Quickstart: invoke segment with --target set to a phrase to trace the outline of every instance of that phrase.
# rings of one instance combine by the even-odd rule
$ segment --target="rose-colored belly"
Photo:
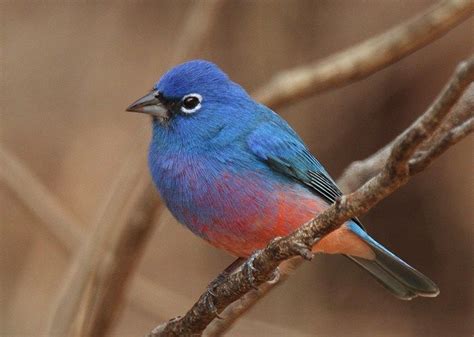
[[[255,250],[264,248],[273,238],[280,236],[286,236],[311,219],[328,207],[326,203],[311,193],[290,192],[280,192],[274,203],[267,205],[261,215],[249,218],[242,217],[236,222],[234,227],[241,230],[228,233],[209,231],[206,238],[215,247],[225,250],[236,256],[243,257],[249,257]],[[341,253],[370,259],[374,259],[374,254],[367,244],[345,226],[345,224],[322,239],[313,247],[313,251],[331,254]]]

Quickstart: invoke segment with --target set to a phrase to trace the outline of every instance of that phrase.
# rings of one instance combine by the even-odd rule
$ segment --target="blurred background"
[[[0,5],[1,145],[29,168],[81,225],[84,232],[89,231],[120,168],[133,151],[145,162],[150,129],[148,118],[124,111],[126,106],[145,92],[172,63],[171,56],[191,1],[126,1],[120,2],[2,1]],[[428,169],[372,210],[363,220],[373,236],[438,283],[442,293],[435,299],[422,298],[407,302],[397,300],[353,264],[339,256],[319,256],[296,271],[293,277],[259,303],[229,332],[229,336],[470,336],[473,332],[473,199],[473,141],[472,136],[451,149]],[[434,1],[356,0],[275,1],[227,1],[220,10],[213,29],[200,49],[199,57],[215,61],[237,82],[252,92],[264,84],[277,72],[327,56],[390,28],[432,5]],[[474,21],[472,17],[438,40],[410,56],[362,81],[306,99],[278,111],[297,131],[335,178],[353,161],[367,157],[402,131],[429,105],[447,80],[458,62],[473,52]],[[1,233],[0,277],[2,282],[0,312],[1,336],[40,336],[45,334],[46,324],[74,254],[53,236],[43,222],[5,182],[0,181]],[[111,336],[141,336],[157,324],[189,309],[211,279],[234,259],[207,245],[165,214],[151,237],[137,271],[160,290],[156,296],[165,303],[142,304],[138,299],[128,300]],[[134,281],[129,290],[132,295],[143,290]],[[154,304],[163,310],[149,310]]]

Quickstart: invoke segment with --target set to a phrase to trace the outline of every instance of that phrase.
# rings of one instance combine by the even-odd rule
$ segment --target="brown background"
[[[185,1],[68,2],[54,1],[2,1],[0,5],[1,87],[1,144],[23,161],[85,226],[90,228],[124,159],[133,151],[140,151],[144,161],[150,131],[148,118],[124,112],[124,108],[152,85],[167,68],[190,3]],[[452,149],[430,168],[370,212],[363,221],[376,238],[437,282],[441,289],[440,297],[403,302],[393,298],[367,275],[341,257],[321,256],[306,264],[285,284],[259,303],[246,317],[269,325],[240,321],[229,336],[284,336],[283,328],[295,336],[470,336],[473,332],[473,196],[473,137]],[[385,30],[431,5],[432,1],[359,0],[315,1],[229,1],[220,12],[216,26],[202,47],[201,57],[215,61],[235,80],[252,92],[279,71],[326,56]],[[360,82],[310,98],[278,111],[290,122],[336,178],[351,161],[366,157],[389,141],[419,115],[433,99],[460,60],[473,52],[474,22],[471,18],[439,40],[392,66]],[[49,235],[43,223],[15,197],[5,184],[0,181],[1,232],[0,236],[2,289],[0,311],[1,336],[39,336],[43,334],[50,310],[72,259],[61,245]],[[201,241],[169,218],[152,236],[138,271],[160,286],[178,294],[166,312],[148,312],[136,305],[127,305],[112,336],[140,336],[161,321],[183,313],[199,295],[209,280],[233,259]]]

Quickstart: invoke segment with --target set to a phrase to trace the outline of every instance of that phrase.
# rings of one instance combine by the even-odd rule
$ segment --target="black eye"
[[[194,109],[199,103],[200,103],[198,98],[194,96],[189,96],[183,100],[183,107],[188,110]]]
[[[186,113],[192,113],[199,109],[201,105],[202,97],[198,94],[191,94],[186,96],[185,96],[182,101],[182,106],[181,110]]]

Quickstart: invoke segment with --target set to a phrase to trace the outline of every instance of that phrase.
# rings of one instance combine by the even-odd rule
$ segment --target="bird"
[[[169,69],[154,85],[148,93],[131,104],[126,111],[145,113],[152,116],[152,134],[148,155],[149,170],[158,192],[173,216],[195,234],[215,247],[226,251],[242,261],[264,247],[274,238],[286,236],[322,212],[342,196],[342,192],[320,162],[312,155],[303,141],[284,119],[269,108],[253,99],[242,86],[234,82],[215,64],[206,60],[191,60]],[[343,254],[368,272],[383,286],[398,298],[408,300],[418,296],[436,297],[440,290],[433,281],[412,267],[369,236],[359,220],[354,218],[319,240],[312,248],[312,253]]]

